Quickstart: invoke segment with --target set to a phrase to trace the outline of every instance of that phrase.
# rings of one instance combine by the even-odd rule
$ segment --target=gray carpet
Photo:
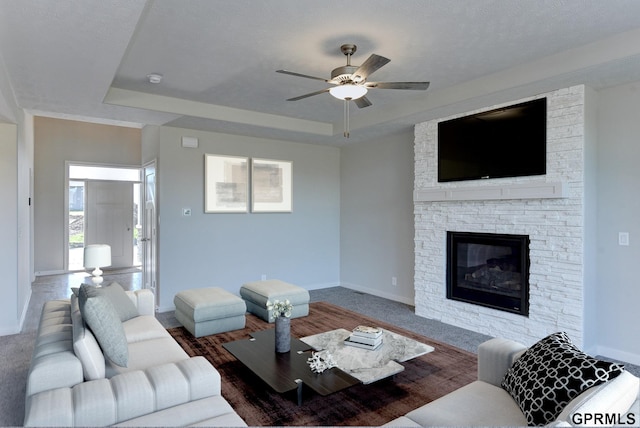
[[[0,337],[0,426],[22,426],[24,414],[24,397],[26,389],[26,380],[35,337],[35,333],[43,302],[47,300],[68,297],[68,286],[78,286],[82,279],[77,284],[68,282],[61,293],[59,285],[49,284],[42,280],[33,289],[33,293],[23,333]],[[339,287],[324,289],[310,291],[311,301],[325,301],[380,320],[468,351],[476,353],[478,345],[491,337],[417,316],[413,312],[413,307],[405,304]],[[180,325],[175,318],[173,312],[158,314],[158,318],[165,328],[175,327]],[[627,370],[640,377],[640,367],[626,364]],[[127,282],[124,275],[117,281],[127,288]]]
[[[326,301],[365,315],[393,324],[427,337],[450,344],[456,347],[475,353],[479,344],[491,338],[491,337],[422,317],[416,316],[414,312],[414,307],[401,303],[340,287],[335,287],[326,289],[311,291],[311,301]]]
[[[35,332],[0,337],[0,426],[18,426],[22,425],[24,414],[24,398],[26,391],[26,381],[32,352],[35,339]]]

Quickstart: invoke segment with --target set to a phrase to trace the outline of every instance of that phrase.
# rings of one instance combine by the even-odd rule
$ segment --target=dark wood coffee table
[[[320,374],[314,373],[306,361],[311,355],[312,347],[295,338],[291,337],[291,351],[286,353],[275,353],[275,329],[268,330],[251,333],[252,338],[223,344],[223,347],[227,350],[262,380],[277,392],[282,394],[296,390],[298,405],[302,404],[302,389],[304,385],[320,395],[325,396],[357,384],[362,383],[357,379],[335,367],[327,370]]]

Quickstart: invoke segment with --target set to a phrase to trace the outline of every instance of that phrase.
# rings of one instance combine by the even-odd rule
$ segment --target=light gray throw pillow
[[[136,317],[139,315],[137,307],[135,305],[126,293],[122,286],[116,282],[113,282],[106,287],[96,288],[96,292],[103,294],[111,301],[115,308],[121,321],[123,322]]]
[[[123,326],[118,313],[114,305],[104,292],[100,292],[99,288],[84,284],[80,288],[78,298],[79,306],[83,318],[93,333],[106,357],[110,359],[113,363],[126,368],[128,364],[128,346]]]

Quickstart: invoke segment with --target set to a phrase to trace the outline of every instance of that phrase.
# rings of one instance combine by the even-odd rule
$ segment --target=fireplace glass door
[[[525,235],[515,235],[459,232],[447,232],[447,298],[489,307],[528,316],[529,283],[529,237]]]

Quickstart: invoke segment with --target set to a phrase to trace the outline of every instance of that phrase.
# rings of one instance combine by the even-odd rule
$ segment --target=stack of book
[[[358,347],[363,349],[374,350],[378,349],[382,344],[382,329],[376,327],[372,327],[360,325],[354,329],[348,338],[344,340],[344,344],[350,346]]]

